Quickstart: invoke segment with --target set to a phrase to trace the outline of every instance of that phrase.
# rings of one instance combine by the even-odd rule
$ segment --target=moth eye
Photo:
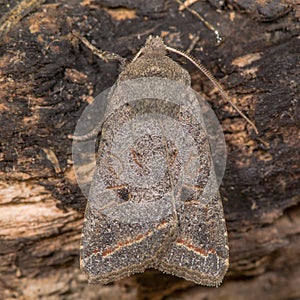
[[[121,188],[117,190],[117,193],[120,198],[125,201],[128,201],[130,198],[130,193],[128,189],[126,188]]]

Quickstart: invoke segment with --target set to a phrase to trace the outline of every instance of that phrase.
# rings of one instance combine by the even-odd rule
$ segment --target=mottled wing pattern
[[[147,268],[151,267],[156,258],[156,254],[160,251],[161,246],[169,236],[172,220],[166,218],[157,224],[144,225],[132,224],[126,224],[116,221],[112,221],[110,217],[92,208],[89,203],[86,209],[86,217],[83,232],[81,250],[81,267],[87,275],[90,283],[96,282],[107,283],[114,281],[138,272],[142,272]]]
[[[176,210],[177,216],[177,236],[175,240],[162,255],[157,263],[157,268],[163,272],[170,273],[202,285],[215,286],[220,284],[229,266],[229,251],[227,237],[227,232],[222,203],[215,177],[210,150],[209,140],[203,125],[199,124],[188,112],[183,111],[180,115],[180,122],[193,137],[197,144],[198,148],[198,156],[194,157],[200,164],[197,170],[191,168],[192,162],[188,161],[183,167],[186,171],[184,177],[190,179],[194,184],[185,185],[184,182],[181,190],[181,194],[177,196]]]
[[[163,250],[165,243],[169,244],[170,234],[176,224],[174,218],[175,214],[170,201],[158,202],[153,198],[153,194],[159,194],[159,190],[168,188],[164,182],[150,190],[129,186],[127,182],[119,177],[122,172],[126,172],[119,157],[115,157],[112,153],[113,138],[117,131],[122,125],[121,119],[124,124],[132,117],[137,115],[140,109],[129,105],[119,109],[117,113],[111,116],[104,123],[98,152],[96,169],[94,175],[87,204],[82,234],[81,249],[81,267],[88,277],[90,282],[108,283],[138,272],[142,272],[147,268],[153,266],[158,254]],[[128,156],[133,166],[143,175],[145,155],[143,149],[149,153],[160,150],[159,145],[163,148],[163,142],[148,135],[143,137],[137,145],[137,149],[131,149],[130,153],[123,153],[123,157]],[[163,215],[158,220],[152,221],[152,215]]]
[[[158,263],[158,269],[164,272],[172,274],[181,277],[199,284],[211,286],[218,286],[221,282],[229,266],[229,252],[227,238],[227,231],[220,196],[218,192],[215,196],[210,199],[204,199],[192,197],[186,200],[182,206],[178,208],[178,234],[177,238],[164,253]]]
[[[220,284],[227,270],[229,258],[226,225],[220,196],[214,175],[209,143],[205,128],[196,108],[197,104],[184,95],[179,94],[179,98],[190,101],[186,106],[179,102],[162,101],[159,97],[146,98],[135,101],[124,101],[125,93],[110,98],[108,108],[109,114],[103,124],[95,172],[86,209],[81,246],[81,267],[88,276],[90,282],[108,283],[152,267],[203,285],[216,286]],[[190,78],[187,72],[171,59],[166,56],[166,49],[161,38],[149,38],[142,52],[142,56],[134,59],[119,76],[118,82],[154,76],[169,79],[190,87]],[[144,132],[130,120],[143,118],[145,125]],[[135,135],[130,141],[127,133],[117,133],[120,127],[129,129],[129,136],[133,131]],[[154,181],[145,179],[153,171],[160,180]],[[164,117],[151,119],[156,114]],[[142,187],[135,183],[142,180]]]

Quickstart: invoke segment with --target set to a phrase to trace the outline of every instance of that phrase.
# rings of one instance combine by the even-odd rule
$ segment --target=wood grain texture
[[[46,1],[11,27],[1,41],[0,52],[0,142],[0,299],[101,299],[300,299],[300,205],[300,173],[299,98],[300,94],[299,77],[300,44],[299,39],[299,8],[294,1],[253,1],[248,7],[245,1],[227,1],[226,7],[217,7],[217,1],[195,3],[190,7],[204,14],[211,23],[216,24],[226,39],[222,45],[215,46],[215,36],[187,11],[178,12],[178,4],[174,1],[104,1],[58,1],[54,3]],[[222,286],[217,289],[197,286],[189,282],[151,270],[107,286],[88,286],[85,278],[79,270],[79,242],[86,200],[77,185],[72,165],[71,140],[66,137],[73,132],[80,114],[93,97],[114,83],[119,72],[117,64],[101,62],[70,35],[72,29],[78,30],[98,47],[131,58],[150,34],[162,36],[168,45],[187,50],[195,36],[201,37],[191,52],[218,78],[233,100],[255,123],[260,133],[258,138],[241,117],[221,99],[204,77],[189,64],[182,64],[190,72],[194,89],[202,92],[212,105],[224,129],[228,150],[227,168],[221,188],[230,245],[230,268]],[[7,13],[17,1],[4,1],[0,9],[0,15]],[[125,12],[130,11],[129,17],[121,18],[120,6]],[[178,61],[182,60],[172,55]]]

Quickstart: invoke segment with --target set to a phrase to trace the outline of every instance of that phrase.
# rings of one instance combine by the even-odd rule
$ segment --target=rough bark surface
[[[187,11],[179,12],[176,1],[92,1],[43,1],[23,0],[19,5],[17,1],[3,1],[0,5],[0,40],[0,125],[0,299],[202,299],[300,299],[300,293],[300,118],[300,67],[300,7],[293,0],[256,1],[231,0],[219,7],[219,1],[197,2],[191,6],[217,27],[225,38],[224,43],[217,47],[215,36],[194,16]],[[181,279],[151,270],[108,285],[89,286],[79,268],[78,256],[83,213],[86,200],[78,187],[72,166],[71,140],[67,136],[73,132],[80,114],[96,95],[113,84],[118,75],[118,66],[113,63],[105,63],[94,56],[70,34],[72,29],[78,30],[98,47],[129,58],[135,54],[150,34],[162,36],[168,45],[186,50],[196,36],[200,38],[190,54],[198,58],[217,77],[236,103],[255,123],[259,131],[258,136],[233,109],[224,102],[207,81],[193,66],[185,64],[193,79],[193,87],[207,96],[217,115],[225,132],[228,154],[226,171],[221,188],[230,242],[230,268],[221,287],[217,288],[201,287]]]

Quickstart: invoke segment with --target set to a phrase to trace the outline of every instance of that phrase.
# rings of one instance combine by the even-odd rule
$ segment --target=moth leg
[[[79,32],[73,30],[72,33],[75,37],[81,41],[87,48],[91,50],[93,54],[97,56],[105,62],[116,61],[121,63],[121,66],[124,66],[126,62],[126,59],[117,54],[99,49],[97,48],[88,41],[85,37],[81,36]],[[86,141],[90,139],[95,138],[101,130],[102,126],[102,123],[100,123],[92,130],[86,134],[81,136],[69,135],[68,134],[68,138],[78,142],[81,141]]]
[[[119,62],[123,65],[124,63],[125,65],[126,59],[117,54],[99,49],[97,48],[89,42],[86,38],[82,36],[77,32],[73,30],[72,33],[75,37],[79,39],[87,48],[91,50],[94,55],[98,56],[98,57],[106,62],[115,61]]]
[[[96,137],[101,130],[102,126],[102,123],[101,123],[96,126],[96,127],[86,134],[81,136],[77,136],[70,134],[69,133],[68,138],[78,142],[85,141],[89,140]]]

